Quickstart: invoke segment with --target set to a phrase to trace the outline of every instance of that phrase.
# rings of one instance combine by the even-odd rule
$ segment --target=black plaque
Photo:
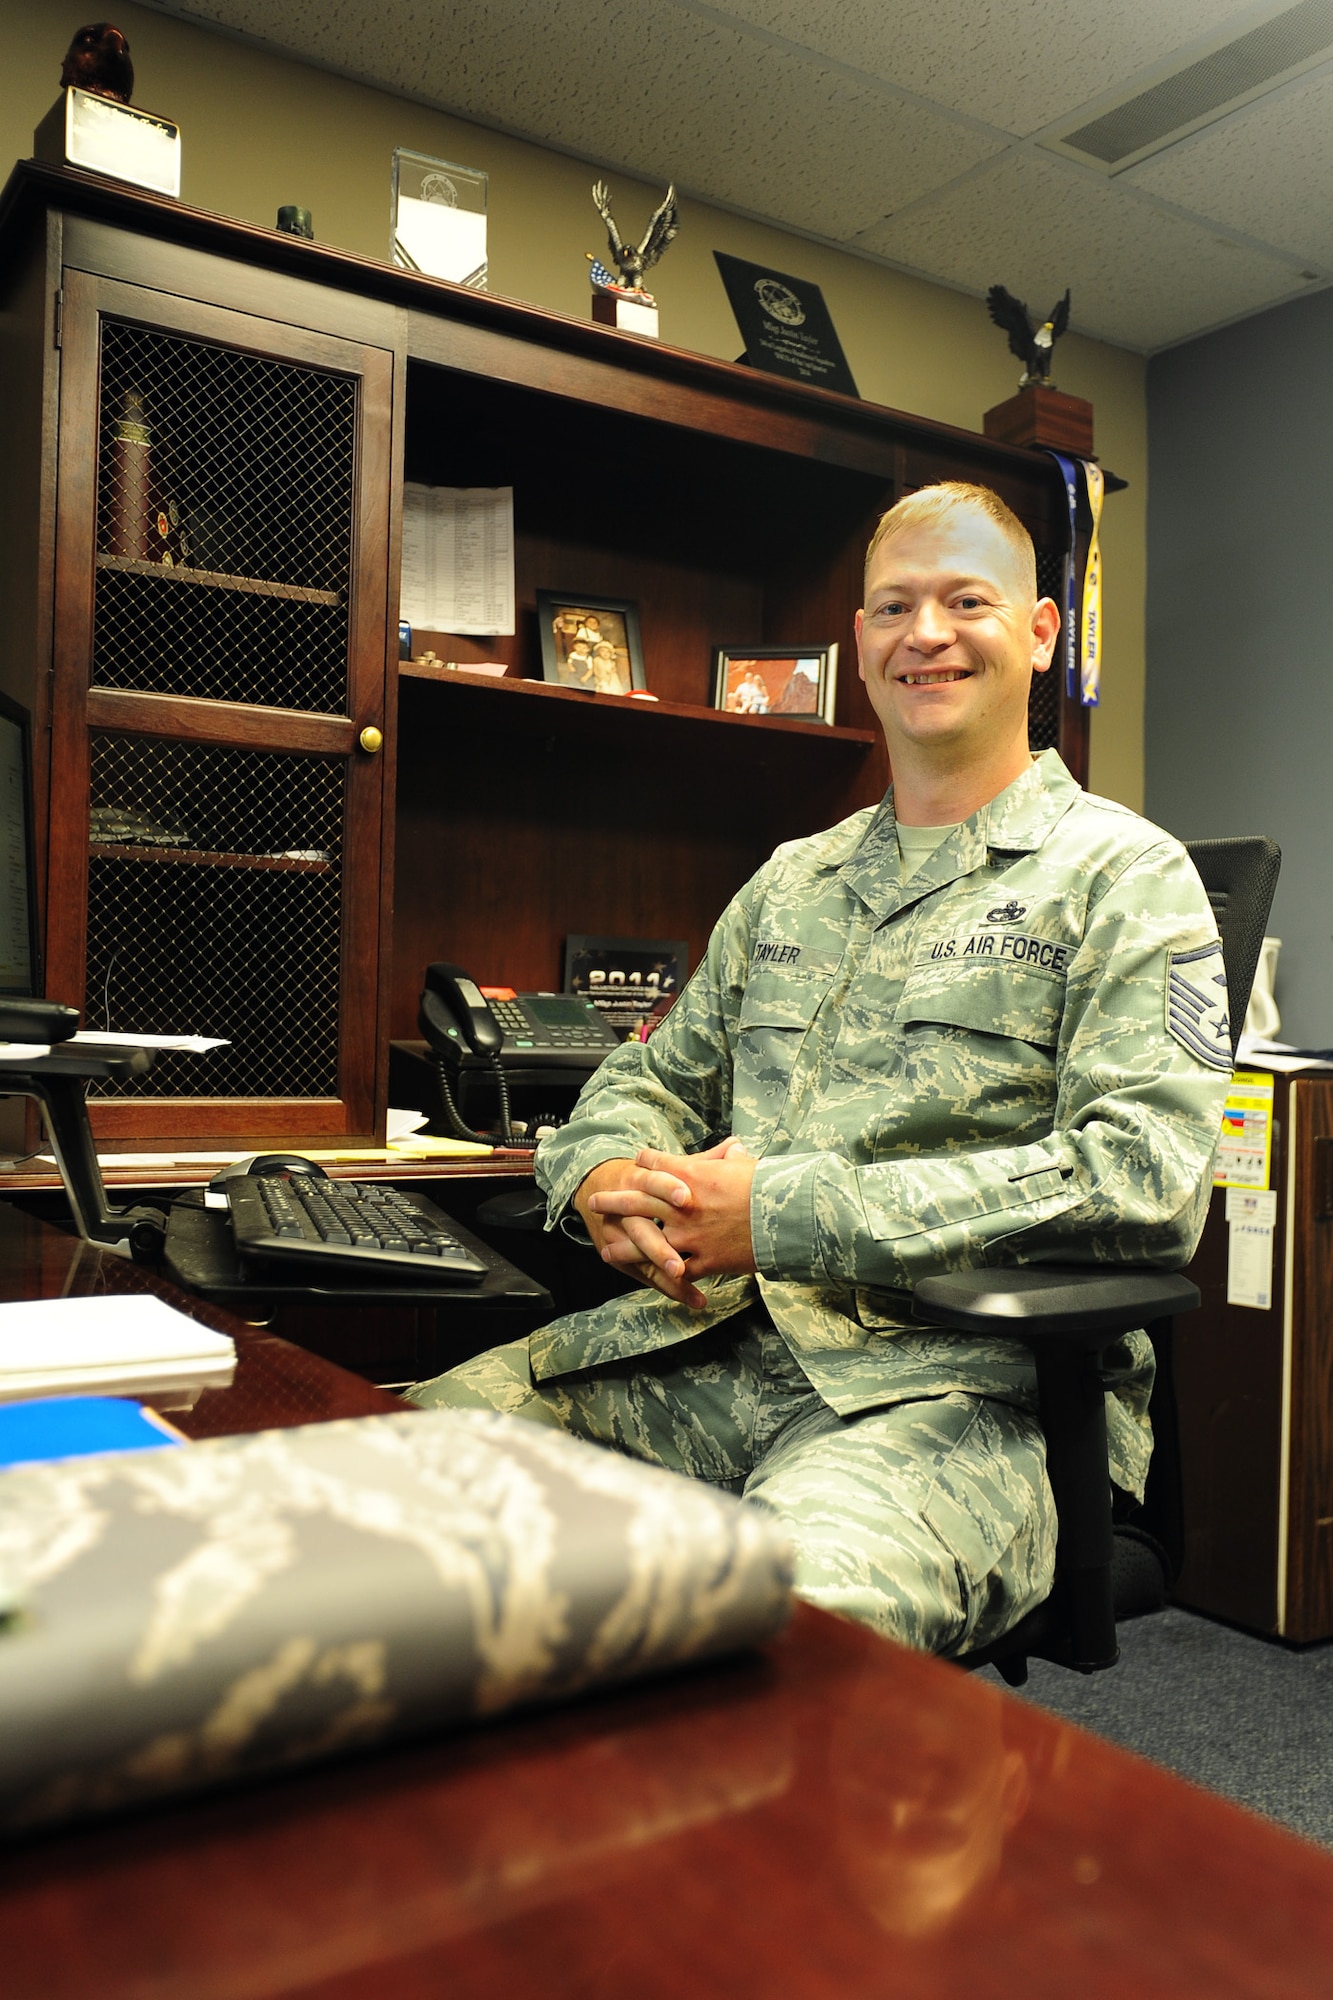
[[[745,345],[744,362],[756,368],[811,385],[834,390],[855,397],[858,392],[819,287],[812,282],[758,266],[722,252],[713,252]]]

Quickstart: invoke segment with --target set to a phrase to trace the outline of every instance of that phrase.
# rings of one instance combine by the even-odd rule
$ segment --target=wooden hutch
[[[888,771],[850,643],[864,548],[876,515],[898,495],[943,476],[980,480],[1000,490],[1035,535],[1046,589],[1058,588],[1066,537],[1061,484],[1045,455],[468,290],[63,169],[21,163],[0,199],[5,465],[0,501],[1,685],[33,711],[47,993],[82,1007],[90,1027],[225,1035],[232,1047],[213,1058],[170,1057],[124,1091],[93,1100],[103,1139],[319,1139],[383,1133],[388,1039],[413,1034],[422,964],[446,955],[487,983],[558,988],[567,932],[686,937],[697,961],[716,913],[773,846],[880,797]],[[514,488],[518,633],[501,641],[418,634],[442,659],[507,659],[515,677],[499,680],[399,666],[396,626],[403,480]],[[543,684],[534,597],[539,586],[636,600],[653,704]],[[839,641],[836,727],[721,715],[708,707],[712,645]],[[1032,736],[1085,774],[1087,714],[1062,696],[1053,671],[1033,707]],[[125,512],[126,491],[147,499],[160,544]]]

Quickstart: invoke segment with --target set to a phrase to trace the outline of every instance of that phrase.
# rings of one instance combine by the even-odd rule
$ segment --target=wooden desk
[[[12,2000],[434,2000],[919,2000],[954,1994],[1048,2000],[1301,1999],[1333,1991],[1333,1857],[944,1665],[899,1651],[862,1630],[804,1607],[766,1656],[143,1818],[48,1840],[5,1856],[0,1891],[0,1960]]]
[[[231,1387],[204,1389],[191,1410],[170,1410],[170,1422],[192,1438],[226,1435],[404,1408],[399,1398],[329,1362],[184,1293],[123,1258],[97,1248],[0,1202],[0,1302],[37,1298],[142,1293],[158,1296],[203,1324],[231,1335],[237,1346],[237,1370]]]
[[[249,1789],[35,1842],[0,1855],[0,1960],[7,2000],[434,2000],[623,2000],[935,2000],[944,1993],[1046,2000],[1300,1999],[1333,1993],[1333,1857],[948,1666],[900,1651],[860,1629],[800,1606],[787,1632],[762,1656]],[[145,1273],[0,1206],[0,1298],[164,1289],[175,1304],[236,1337],[241,1361],[233,1389],[206,1392],[182,1426],[197,1436],[397,1407],[396,1399],[325,1362],[160,1287]]]
[[[573,1271],[592,1301],[611,1295],[619,1284],[597,1261],[560,1237],[554,1242],[538,1233],[492,1243],[501,1253],[517,1251],[524,1271],[534,1266],[537,1281],[525,1295],[494,1283],[481,1288],[459,1287],[443,1305],[424,1300],[415,1286],[396,1287],[375,1305],[340,1306],[330,1301],[311,1307],[282,1285],[268,1291],[256,1284],[243,1304],[230,1299],[233,1309],[263,1323],[291,1343],[377,1383],[403,1383],[432,1377],[491,1345],[522,1337],[550,1318],[585,1302],[576,1292],[555,1307],[539,1288]],[[329,1169],[334,1178],[385,1179],[425,1195],[465,1228],[476,1227],[476,1207],[488,1197],[532,1186],[531,1165],[508,1165],[485,1175],[472,1170],[488,1162],[464,1161],[442,1170],[423,1163]],[[0,1176],[0,1212],[25,1214],[69,1229],[69,1205],[59,1175],[45,1167]],[[172,1179],[140,1169],[103,1170],[113,1209],[148,1200],[164,1208],[202,1185],[211,1169],[198,1166],[177,1168]],[[0,1284],[8,1254],[0,1247]],[[566,1281],[561,1288],[562,1301],[574,1290]]]

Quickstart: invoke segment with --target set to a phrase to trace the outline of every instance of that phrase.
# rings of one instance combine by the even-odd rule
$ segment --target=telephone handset
[[[450,1083],[456,1081],[464,1050],[489,1063],[494,1074],[499,1100],[499,1138],[508,1148],[514,1145],[507,1081],[500,1059],[504,1034],[481,990],[462,968],[444,961],[427,965],[418,1021],[432,1055],[445,1122],[456,1137],[488,1144],[492,1136],[473,1131],[460,1116]]]
[[[507,988],[491,989],[488,998],[461,967],[443,961],[427,966],[418,1019],[438,1082],[442,1119],[455,1136],[493,1143],[495,1135],[476,1134],[462,1120],[454,1094],[461,1072],[482,1070],[492,1075],[499,1099],[500,1140],[504,1145],[514,1145],[509,1108],[509,1084],[561,1078],[560,1088],[576,1091],[621,1038],[602,1018],[592,1001],[576,994],[516,993]]]
[[[420,1004],[420,1026],[435,1052],[448,1058],[450,1044],[464,1044],[473,1054],[488,1058],[499,1054],[503,1045],[503,1032],[487,1000],[468,975],[459,966],[439,961],[426,967],[425,985]]]

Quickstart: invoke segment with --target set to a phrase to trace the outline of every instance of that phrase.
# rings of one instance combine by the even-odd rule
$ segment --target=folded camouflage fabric
[[[781,1626],[789,1605],[789,1557],[780,1528],[756,1506],[535,1425],[476,1411],[379,1416],[202,1442],[186,1449],[73,1460],[0,1473],[0,1573],[20,1608],[0,1629],[0,1829],[19,1830],[222,1783],[653,1671],[765,1639]]]

